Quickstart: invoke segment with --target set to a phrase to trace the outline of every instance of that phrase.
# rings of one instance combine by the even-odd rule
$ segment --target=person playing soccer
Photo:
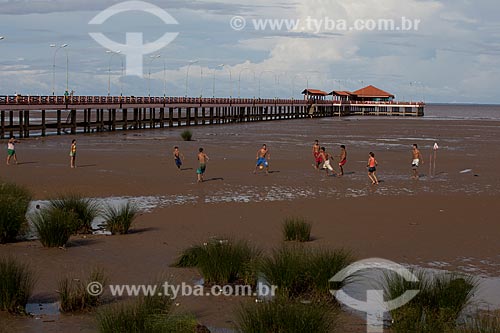
[[[76,141],[77,140],[73,139],[71,144],[70,151],[70,167],[72,168],[76,168]]]
[[[367,164],[368,172],[368,176],[372,182],[372,185],[379,184],[379,182],[376,175],[376,168],[378,164],[378,163],[373,152],[370,152],[369,154],[369,158]]]
[[[340,172],[340,176],[344,175],[344,171],[343,167],[344,167],[347,161],[347,153],[345,145],[341,145],[340,148],[341,148],[341,152],[339,156],[340,159],[339,164]]]
[[[254,175],[259,167],[259,169],[267,168],[266,169],[266,174],[268,174],[269,168],[269,164],[268,160],[270,159],[270,155],[269,148],[268,150],[266,144],[262,144],[264,145],[257,151],[257,157],[256,155],[257,162],[254,171]]]
[[[184,161],[184,155],[182,154],[177,146],[175,146],[173,152],[173,156],[176,167],[177,165],[178,170],[181,170],[182,162],[183,159]]]
[[[199,152],[197,156],[199,162],[199,166],[197,170],[197,180],[199,183],[204,181],[204,176],[206,169],[206,164],[209,159],[209,157],[204,153],[204,149],[203,148],[199,148]]]

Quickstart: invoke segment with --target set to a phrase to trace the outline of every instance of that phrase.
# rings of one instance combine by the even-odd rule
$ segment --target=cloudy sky
[[[152,0],[128,11],[117,13],[98,25],[88,24],[94,17],[108,8],[124,2],[111,0],[0,0],[0,35],[5,37],[0,43],[0,95],[19,93],[38,95],[52,94],[55,73],[55,92],[62,95],[66,87],[66,60],[68,60],[68,88],[81,95],[107,95],[109,82],[111,94],[171,96],[184,96],[187,90],[189,96],[213,96],[223,96],[300,97],[300,91],[306,87],[327,90],[355,90],[370,83],[393,93],[400,99],[433,102],[499,103],[500,69],[500,2],[496,0],[309,0],[292,2],[283,0],[222,0],[166,1]],[[143,43],[162,48],[144,56],[142,76],[122,75],[122,66],[133,71],[132,62],[125,53],[129,52],[127,33],[142,33]],[[88,33],[99,33],[124,46],[111,48],[122,52],[113,57]],[[393,19],[394,29],[370,29],[369,25],[382,20]],[[175,39],[164,47],[157,40],[165,34],[179,33]],[[178,24],[165,24],[161,13],[167,13]],[[269,26],[270,18],[283,25],[280,30]],[[406,29],[402,21],[418,24],[417,29]],[[150,5],[158,6],[152,13],[144,10]],[[268,22],[266,29],[255,27],[258,23]],[[58,49],[65,42],[68,47]]]

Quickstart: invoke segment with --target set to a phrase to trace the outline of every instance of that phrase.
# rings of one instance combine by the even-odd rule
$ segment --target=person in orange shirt
[[[368,176],[372,182],[373,185],[378,184],[379,184],[376,174],[376,168],[378,164],[378,163],[373,152],[370,152],[369,155],[368,164],[367,162],[368,172]]]

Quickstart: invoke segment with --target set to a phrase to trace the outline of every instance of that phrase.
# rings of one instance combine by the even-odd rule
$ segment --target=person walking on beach
[[[418,179],[419,177],[418,169],[419,165],[424,163],[422,156],[418,148],[417,144],[413,144],[412,153],[412,168],[413,172],[412,179]]]
[[[265,166],[266,170],[266,174],[268,174],[269,168],[269,164],[268,160],[270,159],[270,152],[266,144],[262,144],[264,145],[257,151],[257,155],[256,156],[257,162],[254,170],[254,174],[255,174],[258,168],[262,170]]]
[[[340,159],[339,164],[340,172],[340,176],[344,176],[344,172],[343,168],[345,165],[347,161],[347,153],[345,145],[341,145],[340,148],[341,148],[341,152],[339,156]]]
[[[206,163],[208,162],[209,158],[204,152],[204,150],[203,148],[199,148],[199,154],[198,152],[197,158],[199,162],[199,166],[197,170],[197,180],[199,183],[204,181],[204,176],[206,169]]]
[[[184,155],[182,154],[177,146],[175,146],[173,152],[173,156],[176,167],[177,165],[178,170],[181,170],[182,162],[183,158],[184,160]]]
[[[315,142],[313,146],[312,147],[312,152],[314,160],[314,162],[313,167],[317,170],[319,170],[319,167],[322,162],[322,158],[321,157],[319,141],[317,140],[315,140]]]
[[[372,182],[373,185],[378,184],[379,184],[376,174],[376,168],[378,164],[377,160],[375,158],[375,154],[372,152],[370,152],[369,155],[368,164],[367,162],[368,172],[368,176]]]
[[[76,168],[76,141],[77,140],[73,139],[71,144],[70,151],[70,167],[72,168]]]
[[[10,161],[13,157],[15,162],[17,165],[18,163],[15,148],[15,144],[19,142],[19,141],[16,140],[14,136],[11,136],[8,142],[7,149],[7,157],[6,164],[9,165],[10,165]]]
[[[327,154],[325,147],[321,147],[320,150],[320,155],[323,161],[325,161],[323,163],[322,170],[323,168],[326,172],[326,175],[329,176],[329,171],[333,173],[331,174],[334,176],[337,174],[331,165],[330,161],[332,157],[328,152]]]

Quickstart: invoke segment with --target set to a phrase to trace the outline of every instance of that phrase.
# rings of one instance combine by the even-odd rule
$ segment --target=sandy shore
[[[196,142],[179,142],[179,129],[78,136],[78,169],[69,169],[69,147],[72,136],[25,139],[17,147],[20,165],[0,166],[1,179],[26,185],[38,199],[47,199],[59,193],[74,191],[93,197],[143,197],[156,198],[149,211],[140,216],[131,235],[110,237],[102,236],[75,237],[67,250],[45,249],[36,241],[0,246],[0,254],[13,254],[35,267],[39,277],[33,300],[55,300],[57,280],[69,272],[87,272],[94,266],[103,267],[112,283],[148,283],[164,272],[190,284],[200,278],[195,270],[174,269],[169,267],[180,250],[214,235],[248,239],[267,251],[281,244],[281,222],[285,216],[302,215],[313,223],[313,242],[307,246],[342,247],[352,249],[358,258],[381,257],[403,263],[500,276],[499,230],[497,212],[500,185],[495,166],[500,163],[500,123],[492,121],[446,121],[418,119],[317,119],[192,128]],[[201,323],[214,327],[231,327],[233,312],[240,299],[200,298],[179,299],[180,307],[194,313]],[[96,331],[91,315],[60,316],[51,322],[29,319],[13,319],[0,315],[0,320],[14,330],[29,332],[63,332],[68,327],[77,327],[83,332]],[[312,168],[311,145],[316,138],[336,155],[340,144],[346,144],[349,153],[346,174],[343,178],[327,177]],[[410,180],[411,144],[419,143],[426,163],[435,140],[440,143],[435,178],[428,175],[428,162],[421,167],[422,178],[418,181]],[[271,174],[252,175],[255,153],[263,142],[271,149]],[[211,159],[207,171],[207,183],[196,184],[196,149],[203,146]],[[380,186],[370,185],[365,168],[368,151],[375,152],[379,165]],[[176,171],[171,154],[173,145],[178,145],[186,156],[185,171]],[[347,316],[345,331],[364,331],[357,319]]]

